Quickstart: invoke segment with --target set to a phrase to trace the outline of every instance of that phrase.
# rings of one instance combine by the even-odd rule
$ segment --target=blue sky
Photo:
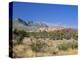
[[[50,25],[59,25],[69,27],[77,28],[78,26],[78,7],[74,5],[61,5],[57,4],[59,5],[55,4],[42,4],[38,3],[40,4],[36,3],[37,4],[32,3],[18,2],[14,2],[13,5],[13,19],[20,18],[22,18],[24,20],[30,20],[38,22],[39,21],[40,22],[44,22]]]

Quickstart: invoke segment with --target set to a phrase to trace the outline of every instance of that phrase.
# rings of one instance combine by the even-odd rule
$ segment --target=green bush
[[[70,47],[65,43],[61,44],[58,45],[59,50],[66,50]]]
[[[57,46],[59,50],[68,50],[70,48],[74,49],[78,48],[78,44],[76,40],[74,40],[69,42],[65,41],[61,44],[60,44]]]
[[[17,37],[17,43],[21,43],[24,37],[29,37],[28,31],[27,33],[25,30],[22,30],[14,29],[13,33],[13,37],[14,35],[16,39]]]
[[[36,42],[32,42],[32,43],[31,47],[33,51],[37,52],[42,51],[42,48],[49,46],[44,42],[41,40],[37,40]]]
[[[72,49],[78,48],[78,41],[74,40],[73,40],[71,45]]]

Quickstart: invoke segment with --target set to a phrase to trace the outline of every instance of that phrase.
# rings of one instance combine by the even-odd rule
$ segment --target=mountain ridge
[[[20,18],[18,18],[14,20],[13,23],[13,29],[17,28],[18,29],[22,29],[28,31],[36,32],[41,31],[52,31],[65,29],[70,30],[68,29],[73,30],[71,28],[67,28],[62,26],[51,26],[51,27],[46,24],[47,23],[39,22],[35,22],[30,20],[26,20],[26,21]],[[76,30],[75,29],[75,31],[76,31]]]

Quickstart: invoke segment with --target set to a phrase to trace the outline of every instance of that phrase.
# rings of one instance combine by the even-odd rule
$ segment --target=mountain
[[[13,20],[13,29],[16,29],[14,28],[19,29],[29,31],[39,31],[39,28],[47,28],[49,26],[47,24],[39,22],[35,22],[30,20],[24,20],[20,18],[16,18],[18,19]]]
[[[76,30],[71,28],[67,28],[62,26],[48,26],[46,23],[33,21],[29,20],[24,20],[20,18],[16,18],[18,19],[13,20],[13,29],[26,30],[24,31],[34,32],[45,31],[50,32],[51,31],[55,31],[59,30],[60,32],[60,30],[64,31],[68,31],[69,32],[74,31],[74,32],[78,30]]]

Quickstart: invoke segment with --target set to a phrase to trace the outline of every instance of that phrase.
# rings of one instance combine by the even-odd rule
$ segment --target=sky
[[[14,2],[13,5],[13,20],[17,19],[15,18],[20,18],[26,21],[27,20],[29,20],[37,22],[43,22],[48,24],[49,25],[59,25],[69,27],[77,28],[78,26],[78,6],[74,5],[68,5],[54,4],[47,4],[35,3],[37,4],[33,3],[27,2],[29,3],[25,2]]]

